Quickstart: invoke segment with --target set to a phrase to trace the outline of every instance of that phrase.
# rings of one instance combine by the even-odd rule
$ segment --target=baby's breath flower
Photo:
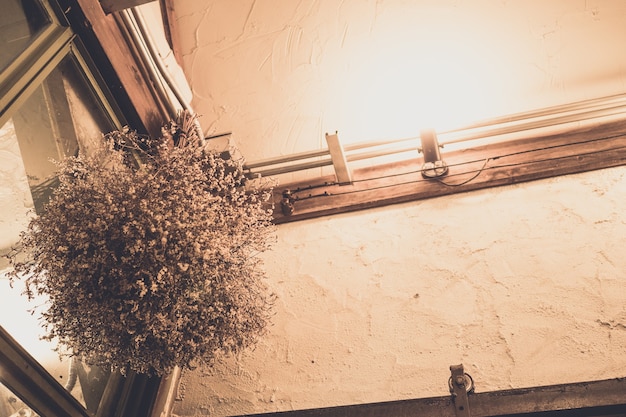
[[[62,346],[91,363],[118,369],[161,375],[178,366],[186,368],[199,364],[211,364],[217,354],[236,352],[255,343],[268,324],[272,297],[267,292],[264,281],[265,275],[257,253],[269,249],[272,235],[271,212],[268,208],[268,190],[248,188],[240,161],[221,158],[219,154],[203,147],[195,134],[192,116],[184,112],[178,120],[166,125],[167,139],[144,138],[129,129],[108,133],[101,149],[93,155],[68,158],[59,164],[59,186],[41,214],[32,220],[20,241],[28,260],[12,255],[12,280],[24,277],[26,294],[46,294],[50,301],[41,313],[46,325],[46,339],[57,338]]]

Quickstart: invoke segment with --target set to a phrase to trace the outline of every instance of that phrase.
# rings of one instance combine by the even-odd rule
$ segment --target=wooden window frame
[[[142,65],[137,57],[137,52],[132,47],[127,34],[123,31],[115,14],[106,14],[98,0],[56,0],[64,18],[89,51],[94,63],[114,97],[131,128],[154,137],[160,137],[162,124],[170,118],[153,85],[153,81],[149,79],[148,72]]]
[[[117,128],[127,124],[142,133],[159,135],[161,126],[167,119],[148,79],[139,68],[119,26],[112,16],[106,17],[98,1],[76,0],[41,0],[53,22],[41,32],[23,53],[0,73],[0,125],[4,124],[63,58],[71,55],[85,72],[86,81],[91,85]],[[93,416],[43,368],[41,364],[14,340],[4,329],[0,326],[0,381],[41,415],[46,417],[63,416],[81,417]],[[133,373],[123,376],[118,372],[111,375],[95,415],[105,417],[148,416],[155,412],[162,402],[161,393],[172,385],[172,378],[159,378]]]
[[[160,384],[162,379],[131,373],[124,377],[119,372],[112,373],[106,386],[95,416],[87,410],[62,386],[57,382],[53,376],[0,326],[0,382],[12,391],[41,416],[50,417],[134,417],[149,416],[153,410]]]
[[[0,381],[18,396],[41,416],[91,417],[88,411],[66,390],[25,350],[0,326]]]

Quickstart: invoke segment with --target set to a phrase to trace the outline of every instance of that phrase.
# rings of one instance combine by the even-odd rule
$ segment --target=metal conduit
[[[626,94],[619,94],[610,96],[582,101],[503,116],[481,121],[459,128],[439,132],[441,145],[461,143],[474,140],[511,134],[521,133],[526,131],[547,128],[622,114],[626,114]],[[328,148],[246,163],[244,167],[250,176],[271,176],[333,165]],[[347,162],[361,160],[419,150],[420,146],[419,136],[385,141],[362,142],[344,146]],[[315,158],[319,158],[312,161],[293,164],[294,162]],[[363,149],[374,149],[368,152],[353,152]],[[446,136],[459,136],[446,140]]]
[[[147,29],[146,21],[141,14],[133,8],[131,12],[127,10],[123,10],[118,13],[121,23],[130,37],[132,42],[135,46],[145,67],[149,73],[150,78],[154,81],[153,85],[160,100],[164,105],[170,119],[174,120],[177,116],[178,111],[161,82],[164,82],[167,87],[171,92],[182,109],[189,111],[189,113],[194,114],[190,104],[185,101],[178,87],[168,71],[156,48],[154,40]],[[204,140],[204,134],[198,120],[194,120],[197,135],[200,139]]]
[[[558,117],[545,120],[538,120],[509,126],[501,127],[471,134],[464,135],[460,138],[455,140],[442,141],[443,145],[448,144],[464,142],[481,138],[497,136],[514,133],[519,133],[524,131],[543,128],[556,126],[574,122],[589,120],[621,114],[626,112],[626,102],[625,104],[595,109],[593,107],[588,111],[579,112],[570,114],[566,114]],[[441,134],[442,136],[447,132]]]
[[[155,42],[148,29],[143,15],[134,8],[132,9],[132,14],[137,24],[139,31],[144,39],[149,52],[152,59],[155,63],[163,79],[183,109],[187,110],[191,114],[195,114],[190,104],[186,102],[178,86],[167,69],[156,48]],[[195,118],[194,123],[197,135],[200,140],[204,140],[205,139],[203,131],[197,118]]]
[[[126,10],[123,10],[114,16],[118,17],[120,22],[119,24],[123,27],[130,38],[130,40],[135,47],[139,55],[139,58],[144,65],[143,66],[148,72],[149,79],[152,79],[155,92],[158,97],[160,103],[165,107],[165,111],[170,118],[176,114],[176,110],[167,93],[161,84],[157,81],[161,79],[149,54],[134,21],[131,17],[130,13]]]
[[[308,169],[319,168],[334,165],[329,155],[327,158],[286,166],[288,167],[283,166],[250,172],[251,176],[259,176],[264,177],[283,174],[293,172],[302,171]],[[416,146],[393,149],[393,151],[383,150],[365,153],[352,154],[346,155],[346,160],[349,162],[360,160],[371,159],[377,157],[401,153],[408,152],[415,152],[417,148]],[[244,168],[248,169],[247,164]]]
[[[473,123],[473,124],[450,130],[440,133],[450,133],[490,126],[497,124],[501,124],[525,120],[535,118],[555,116],[556,114],[579,110],[588,110],[592,107],[597,106],[605,106],[615,102],[626,104],[626,94],[618,94],[609,96],[549,107],[531,111],[517,113],[510,115],[502,116]]]
[[[283,156],[265,159],[245,164],[246,169],[251,169],[286,163],[300,160],[329,155],[328,149],[320,149],[322,150],[309,151]],[[368,148],[381,147],[383,146],[388,147],[405,142],[413,142],[417,143],[419,136],[414,137],[383,141],[364,142],[351,144],[344,146],[344,151],[351,151]]]

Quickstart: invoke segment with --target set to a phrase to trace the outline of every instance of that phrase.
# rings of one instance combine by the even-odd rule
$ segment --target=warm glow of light
[[[434,128],[438,133],[465,126],[476,121],[624,92],[626,84],[626,55],[613,52],[617,39],[624,39],[626,10],[622,2],[614,0],[600,6],[565,0],[546,2],[487,2],[378,0],[369,2],[348,0],[340,2],[313,2],[314,6],[306,7],[304,2],[285,2],[278,8],[271,2],[255,2],[251,10],[232,8],[228,2],[220,1],[200,19],[183,19],[197,29],[186,34],[186,71],[194,92],[194,104],[208,133],[233,131],[241,152],[249,162],[325,148],[324,133],[338,132],[343,145],[417,136],[422,128]]]
[[[335,71],[330,71],[324,76],[336,78],[332,85],[341,86],[334,93],[341,102],[327,110],[342,114],[337,122],[346,142],[386,138],[398,138],[416,135],[422,128],[434,128],[439,131],[455,128],[494,115],[493,105],[503,100],[503,79],[499,65],[493,55],[509,47],[506,40],[491,36],[489,48],[485,45],[486,30],[479,27],[469,28],[465,16],[459,12],[457,21],[450,19],[444,25],[438,20],[429,21],[416,14],[416,9],[394,9],[389,16],[380,16],[369,33],[364,33],[345,44],[338,59],[342,65],[335,66]]]
[[[480,106],[480,102],[476,103],[476,97],[481,97],[476,86],[481,84],[476,80],[479,74],[475,76],[461,69],[471,67],[469,63],[473,58],[456,45],[441,43],[437,45],[423,45],[422,53],[412,56],[405,56],[406,52],[400,49],[384,51],[346,77],[346,97],[352,97],[352,102],[347,117],[353,119],[357,125],[366,120],[370,130],[388,132],[395,129],[395,136],[403,136],[407,134],[419,132],[420,128],[431,126],[439,130],[444,130],[467,121],[468,110]],[[426,61],[420,60],[426,56],[431,57]]]
[[[32,355],[39,361],[46,365],[50,364],[54,366],[59,362],[58,354],[54,352],[55,344],[42,340],[40,337],[44,335],[44,330],[40,321],[39,313],[31,314],[31,310],[38,306],[42,305],[46,300],[39,296],[36,300],[29,301],[27,297],[22,294],[23,287],[23,283],[19,281],[15,283],[13,288],[9,285],[9,281],[6,275],[6,269],[0,272],[0,318],[1,316],[0,325],[11,334],[13,338]]]

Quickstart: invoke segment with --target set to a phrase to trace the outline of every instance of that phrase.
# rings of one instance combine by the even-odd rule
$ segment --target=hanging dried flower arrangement
[[[114,369],[160,375],[167,373],[175,366],[186,368],[211,362],[218,354],[235,352],[254,344],[268,325],[272,299],[264,283],[265,275],[258,254],[269,249],[274,236],[269,201],[270,189],[248,187],[240,162],[223,156],[201,145],[194,128],[194,116],[182,112],[178,121],[168,124],[160,140],[146,140],[130,130],[118,131],[105,135],[105,146],[94,155],[74,157],[60,163],[59,186],[41,214],[33,219],[21,240],[21,252],[28,254],[28,260],[19,260],[15,254],[11,258],[13,266],[12,279],[23,278],[28,296],[43,295],[48,300],[41,313],[46,327],[46,338],[59,340],[59,344],[88,363],[108,366]]]

